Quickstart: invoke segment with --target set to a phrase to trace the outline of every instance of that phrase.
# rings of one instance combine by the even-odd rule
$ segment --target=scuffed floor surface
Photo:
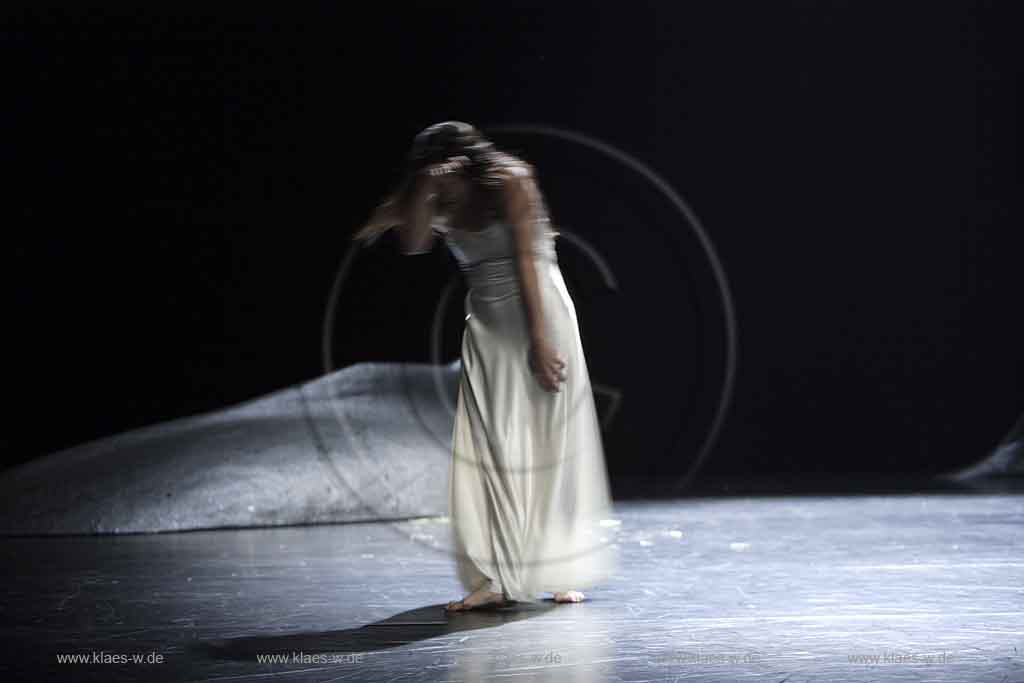
[[[26,680],[363,681],[830,681],[1024,681],[1024,496],[955,494],[711,499],[620,503],[607,532],[620,551],[621,571],[611,582],[588,592],[589,601],[578,605],[545,604],[446,616],[441,606],[460,594],[444,546],[448,527],[443,518],[403,522],[105,537],[9,538],[3,542],[2,633],[6,648],[0,667]],[[60,663],[73,654],[89,662]]]

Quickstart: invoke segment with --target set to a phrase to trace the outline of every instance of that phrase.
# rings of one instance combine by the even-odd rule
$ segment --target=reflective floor
[[[883,681],[1024,681],[1024,495],[1013,493],[934,493],[845,496],[743,497],[621,502],[608,532],[621,557],[621,573],[578,605],[539,604],[448,616],[442,605],[461,595],[447,554],[435,547],[447,532],[446,520],[108,537],[8,538],[3,540],[2,633],[7,648],[0,668],[28,680],[356,681]]]

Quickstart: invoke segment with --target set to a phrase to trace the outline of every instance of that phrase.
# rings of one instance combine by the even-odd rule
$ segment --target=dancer
[[[600,431],[575,309],[558,264],[554,231],[531,164],[500,149],[469,124],[451,120],[428,127],[415,138],[401,187],[380,205],[355,238],[369,240],[395,228],[403,254],[430,252],[437,236],[442,236],[467,279],[466,314],[461,350],[461,370],[452,441],[449,507],[457,574],[468,594],[447,604],[448,612],[537,600],[537,593],[550,592],[556,602],[581,602],[585,596],[578,589],[604,582],[615,568],[614,555],[602,536],[601,520],[611,516],[611,504]]]

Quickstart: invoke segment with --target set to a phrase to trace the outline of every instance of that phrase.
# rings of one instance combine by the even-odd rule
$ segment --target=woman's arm
[[[431,250],[436,239],[431,224],[435,213],[438,194],[452,190],[450,183],[460,176],[463,168],[470,160],[464,156],[459,156],[428,166],[412,179],[407,187],[407,195],[403,207],[404,214],[402,226],[399,230],[400,248],[404,254],[415,254],[424,253]]]
[[[470,161],[462,155],[429,166],[412,176],[404,179],[399,187],[382,203],[378,206],[366,224],[354,234],[353,239],[371,242],[388,230],[394,229],[398,232],[399,248],[406,255],[425,253],[431,250],[436,239],[431,225],[435,210],[437,194],[447,187],[446,183]]]
[[[544,388],[550,391],[560,391],[559,383],[565,381],[564,372],[565,364],[549,340],[543,311],[533,248],[535,222],[538,218],[539,192],[532,177],[527,174],[510,174],[505,181],[506,214],[512,231],[516,249],[515,260],[520,282],[520,287],[530,342],[529,357],[531,368]]]
[[[400,185],[385,201],[378,205],[369,219],[359,231],[352,237],[356,240],[363,240],[371,243],[387,231],[393,229],[398,233],[399,249],[406,254],[426,253],[432,248],[434,240],[431,225],[433,214],[436,177],[426,172],[404,179]]]
[[[433,247],[435,240],[431,225],[436,202],[435,177],[427,173],[421,173],[411,179],[407,187],[402,208],[403,220],[397,229],[400,249],[403,254],[411,255],[429,252]]]

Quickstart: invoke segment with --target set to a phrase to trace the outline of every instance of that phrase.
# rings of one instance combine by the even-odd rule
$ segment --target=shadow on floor
[[[443,604],[431,605],[400,613],[386,619],[359,627],[332,631],[295,633],[276,636],[253,636],[200,642],[191,647],[197,656],[223,660],[254,660],[257,655],[282,655],[300,651],[306,654],[329,653],[358,653],[383,650],[454,633],[494,627],[511,622],[543,615],[558,606],[552,601],[548,603],[523,603],[506,607],[487,607],[459,613],[446,614]]]

